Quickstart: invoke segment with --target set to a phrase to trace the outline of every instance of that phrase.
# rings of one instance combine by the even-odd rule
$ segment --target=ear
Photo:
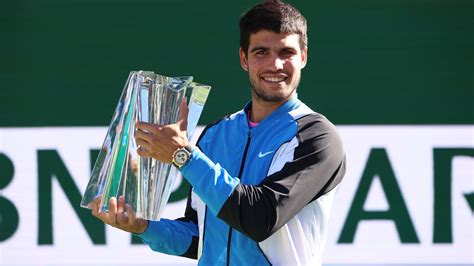
[[[243,50],[241,49],[243,48],[239,48],[239,54],[241,66],[245,71],[248,71],[249,67],[248,66],[248,61],[247,56]]]
[[[307,60],[308,56],[307,58],[308,48],[306,47],[304,47],[301,53],[301,57],[302,61],[301,69],[302,69],[306,66],[307,62]]]

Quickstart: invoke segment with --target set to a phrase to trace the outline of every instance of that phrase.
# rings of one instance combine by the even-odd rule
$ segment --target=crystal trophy
[[[175,180],[179,172],[172,164],[163,163],[152,158],[140,157],[137,153],[137,145],[134,138],[135,126],[138,121],[162,125],[177,123],[181,103],[185,96],[188,100],[188,118],[187,135],[190,140],[196,128],[211,88],[210,86],[193,82],[191,76],[177,77],[168,77],[149,71],[132,71],[129,76],[111,122],[100,152],[93,168],[89,182],[81,202],[81,207],[90,208],[93,200],[99,196],[103,196],[99,211],[104,212],[108,211],[110,198],[124,196],[125,202],[131,206],[136,213],[136,217],[151,220],[160,220],[170,195]]]

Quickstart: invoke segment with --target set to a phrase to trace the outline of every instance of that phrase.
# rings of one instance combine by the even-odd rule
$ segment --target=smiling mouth
[[[276,83],[282,82],[286,80],[288,78],[286,77],[262,77],[261,79],[267,82]]]

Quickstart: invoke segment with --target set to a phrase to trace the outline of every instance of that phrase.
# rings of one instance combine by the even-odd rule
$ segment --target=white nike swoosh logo
[[[263,153],[261,151],[258,155],[259,158],[261,158],[271,153],[273,153],[273,151],[270,151],[268,152]]]

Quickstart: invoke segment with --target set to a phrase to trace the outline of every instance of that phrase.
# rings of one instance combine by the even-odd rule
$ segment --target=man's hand
[[[155,159],[165,163],[171,163],[173,154],[176,150],[190,144],[186,134],[188,110],[186,98],[184,98],[181,104],[178,120],[175,124],[165,125],[167,126],[158,125],[142,122],[138,122],[136,125],[137,130],[135,136],[136,143],[140,146],[137,151],[138,155],[145,157],[152,157]]]
[[[125,203],[125,200],[123,196],[120,196],[118,200],[114,197],[111,198],[109,204],[109,212],[99,212],[100,207],[101,199],[99,195],[92,203],[92,214],[96,217],[101,220],[105,223],[112,226],[125,231],[137,234],[140,234],[144,232],[148,226],[148,221],[140,218],[136,218],[135,212],[130,205]]]

